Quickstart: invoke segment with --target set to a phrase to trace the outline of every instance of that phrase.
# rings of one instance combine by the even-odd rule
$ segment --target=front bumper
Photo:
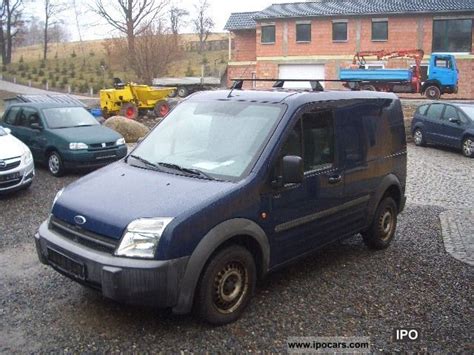
[[[94,168],[104,166],[112,162],[122,159],[126,155],[128,150],[126,145],[122,145],[112,149],[96,150],[81,150],[73,151],[69,150],[61,153],[64,161],[64,164],[67,169]]]
[[[67,239],[47,228],[49,223],[43,222],[35,236],[36,249],[41,262],[52,267],[66,276],[80,283],[98,290],[106,297],[124,303],[154,306],[166,308],[176,305],[181,282],[189,257],[163,261],[153,260],[142,260],[118,257],[91,249]],[[64,264],[59,265],[56,258],[58,254],[65,258],[70,263],[75,263],[69,272]],[[80,267],[83,270],[79,273],[72,272]]]
[[[0,171],[0,177],[6,176],[10,176],[12,174],[19,173],[19,177],[11,180],[5,181],[0,181],[0,193],[14,192],[23,188],[31,183],[35,175],[34,162],[33,164],[33,160],[30,164],[26,165],[21,164],[17,167],[13,169],[5,171]]]

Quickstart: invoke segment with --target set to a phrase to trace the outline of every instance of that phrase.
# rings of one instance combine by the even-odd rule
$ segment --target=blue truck
[[[408,51],[386,52],[387,51],[367,52],[360,52],[355,55],[353,64],[358,66],[355,68],[345,69],[341,69],[339,75],[339,79],[347,82],[343,85],[353,90],[363,90],[382,91],[398,93],[419,93],[433,100],[438,100],[442,94],[455,94],[458,90],[458,71],[455,56],[448,54],[443,54],[433,53],[430,58],[426,74],[422,73],[421,61],[423,57],[423,51],[419,50],[410,50]],[[415,59],[415,65],[408,69],[366,69],[366,63],[365,56],[376,56],[378,60],[402,57],[406,57]]]

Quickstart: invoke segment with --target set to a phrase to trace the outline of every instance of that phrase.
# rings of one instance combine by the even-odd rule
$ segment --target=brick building
[[[456,57],[460,74],[459,93],[448,97],[474,99],[474,39],[473,34],[474,0],[320,0],[303,2],[272,5],[259,12],[232,13],[225,27],[233,38],[234,44],[233,49],[229,49],[230,60],[228,70],[228,78],[244,77],[273,78],[314,78],[337,79],[340,67],[348,67],[356,51],[379,50],[423,49],[425,53],[425,61],[427,65],[431,52],[453,53]],[[403,67],[415,64],[409,60],[395,59],[396,60],[367,62],[367,66],[380,68]],[[340,85],[327,83],[327,87]],[[256,83],[257,87],[265,83]]]

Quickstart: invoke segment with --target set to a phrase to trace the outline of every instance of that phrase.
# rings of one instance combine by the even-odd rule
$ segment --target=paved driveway
[[[127,306],[110,301],[39,264],[34,250],[32,236],[40,222],[47,217],[51,202],[57,190],[79,177],[72,175],[59,179],[51,177],[41,168],[31,190],[0,201],[0,352],[98,351],[102,352],[137,351],[219,351],[223,352],[264,351],[285,352],[287,338],[291,336],[369,336],[372,343],[372,351],[387,351],[472,352],[472,298],[473,268],[447,254],[444,247],[439,216],[444,211],[473,208],[472,184],[465,176],[472,173],[474,160],[469,160],[454,152],[410,146],[408,204],[405,212],[401,215],[396,238],[388,250],[377,252],[369,251],[357,236],[327,248],[285,269],[270,275],[259,287],[250,307],[239,321],[223,327],[211,327],[198,321],[191,316],[175,316],[166,311]],[[395,343],[392,338],[393,328],[410,326],[421,328],[421,340],[413,343]]]

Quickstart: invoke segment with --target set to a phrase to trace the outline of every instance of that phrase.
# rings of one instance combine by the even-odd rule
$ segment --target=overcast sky
[[[215,23],[214,32],[221,32],[231,12],[255,11],[261,10],[274,3],[297,2],[293,0],[209,0],[211,7],[211,15]],[[82,34],[84,39],[98,39],[118,34],[113,32],[110,26],[105,25],[105,21],[101,19],[96,15],[87,10],[88,7],[94,4],[94,0],[76,0],[76,4],[82,8],[83,12],[80,21]],[[74,12],[71,5],[65,13],[61,15],[68,27],[72,40],[78,40],[79,38],[75,22]],[[33,15],[41,19],[43,16],[42,7],[45,0],[25,0],[26,16]],[[188,10],[192,15],[197,0],[172,0],[179,6]],[[182,32],[192,32],[192,27],[189,25],[182,28]],[[110,1],[111,4],[117,0],[104,0],[104,2]],[[63,0],[67,1],[72,4],[72,0]],[[191,15],[188,20],[193,17]]]

